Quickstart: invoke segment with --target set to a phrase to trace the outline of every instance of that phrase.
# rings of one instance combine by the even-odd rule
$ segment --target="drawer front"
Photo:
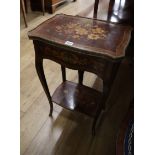
[[[43,58],[50,59],[56,62],[65,66],[65,67],[77,70],[82,70],[94,73],[101,77],[102,78],[104,72],[105,62],[104,60],[101,61],[94,57],[89,55],[87,55],[80,53],[74,52],[67,50],[55,47],[56,46],[53,46],[45,44],[39,44],[41,43],[37,44],[41,47],[39,47],[40,51],[38,52],[40,52]]]

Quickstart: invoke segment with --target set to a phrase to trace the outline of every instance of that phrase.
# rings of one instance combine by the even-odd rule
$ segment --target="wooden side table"
[[[74,16],[59,14],[48,20],[43,23],[28,33],[29,38],[33,40],[35,52],[35,66],[41,83],[47,96],[50,106],[50,116],[52,115],[53,107],[53,102],[65,108],[73,111],[75,110],[81,112],[90,116],[94,118],[92,130],[93,134],[95,134],[95,127],[97,119],[101,112],[105,107],[105,103],[107,98],[110,91],[111,86],[116,74],[120,63],[125,55],[125,50],[127,46],[130,39],[131,28],[126,26],[117,25],[110,23],[93,19],[85,18],[78,16]],[[61,64],[63,82],[56,90],[51,97],[45,77],[43,67],[43,59],[49,59]],[[103,80],[104,86],[102,92],[97,91],[82,84],[83,76],[84,71],[92,72],[99,76]],[[78,70],[79,76],[79,83],[74,83],[66,80],[66,74],[65,69],[66,67],[72,69]]]

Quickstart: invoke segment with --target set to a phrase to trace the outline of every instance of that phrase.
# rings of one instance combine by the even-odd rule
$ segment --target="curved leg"
[[[83,85],[81,84],[83,84],[83,79],[84,71],[82,71],[78,70],[78,74],[79,84]]]
[[[66,71],[65,66],[64,68],[61,64],[62,77],[64,83],[66,80]]]
[[[44,74],[43,65],[43,59],[41,58],[36,54],[35,59],[35,65],[38,76],[45,92],[49,102],[50,106],[50,111],[49,116],[52,116],[53,106],[52,100],[50,94],[47,84],[46,79]]]

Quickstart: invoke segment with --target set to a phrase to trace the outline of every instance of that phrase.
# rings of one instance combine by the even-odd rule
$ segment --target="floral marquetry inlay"
[[[60,14],[54,16],[38,26],[38,27],[33,30],[29,32],[29,38],[39,40],[45,42],[47,41],[50,45],[51,44],[55,46],[60,46],[63,50],[67,48],[68,49],[72,51],[80,53],[84,51],[88,54],[99,57],[109,57],[113,59],[124,57],[126,48],[130,40],[131,32],[131,27],[118,24],[115,24],[99,20],[81,17],[79,16],[75,16]],[[65,56],[64,60],[72,63],[79,62],[79,60],[75,61],[75,57],[73,56],[69,53],[69,56]],[[60,56],[60,50],[58,53]],[[72,59],[74,59],[74,62],[72,62]]]
[[[88,23],[80,25],[82,24],[80,23],[67,23],[69,24],[64,24],[60,26],[56,26],[56,31],[57,31],[59,35],[71,35],[72,37],[72,38],[76,39],[85,38],[89,40],[105,39],[104,38],[106,37],[107,33],[107,31],[106,31],[102,28],[97,25],[92,25]]]

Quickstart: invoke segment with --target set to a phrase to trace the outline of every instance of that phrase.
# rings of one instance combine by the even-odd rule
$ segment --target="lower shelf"
[[[95,116],[97,108],[97,106],[102,100],[102,93],[95,90],[86,86],[74,83],[69,81],[65,81],[56,89],[52,97],[52,101],[57,104],[67,109],[71,110],[75,110],[86,114],[93,117]]]

